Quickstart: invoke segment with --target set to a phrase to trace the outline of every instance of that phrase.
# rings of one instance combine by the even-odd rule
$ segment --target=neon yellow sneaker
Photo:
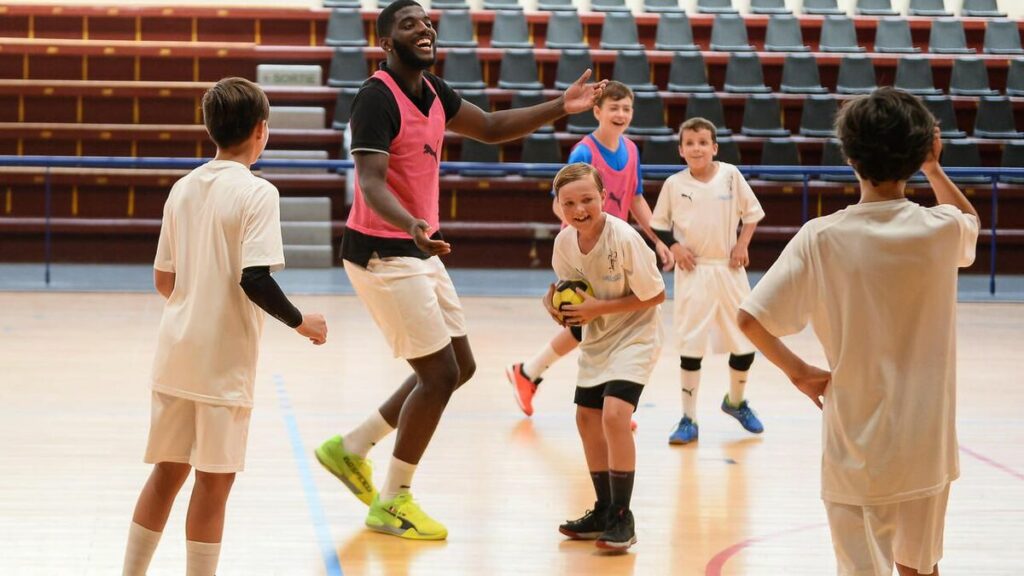
[[[413,499],[411,494],[403,492],[390,501],[381,502],[378,494],[371,505],[365,522],[366,526],[376,531],[397,536],[403,538],[417,540],[444,540],[447,536],[447,529],[441,524],[428,516]]]
[[[356,497],[366,505],[370,505],[376,496],[377,492],[373,484],[371,462],[367,459],[345,450],[342,436],[334,436],[326,441],[315,450],[315,456],[322,466],[341,481]]]

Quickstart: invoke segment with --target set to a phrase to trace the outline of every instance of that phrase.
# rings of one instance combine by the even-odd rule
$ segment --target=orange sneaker
[[[506,368],[506,375],[513,389],[513,395],[518,405],[527,416],[531,416],[533,413],[532,400],[537,390],[537,386],[542,379],[532,380],[525,375],[522,370],[523,364],[517,363]]]

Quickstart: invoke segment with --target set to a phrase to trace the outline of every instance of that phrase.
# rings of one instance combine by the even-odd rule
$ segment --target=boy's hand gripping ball
[[[552,303],[554,308],[561,311],[564,305],[577,305],[582,303],[583,299],[576,292],[577,288],[590,295],[594,294],[590,285],[584,280],[562,280],[557,283],[552,299]]]

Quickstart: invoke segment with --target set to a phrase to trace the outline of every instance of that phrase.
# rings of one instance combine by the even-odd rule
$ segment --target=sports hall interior
[[[446,543],[408,543],[363,529],[364,508],[311,456],[315,445],[357,423],[407,375],[408,365],[395,359],[348,283],[338,257],[352,195],[352,173],[341,165],[301,165],[301,161],[348,161],[349,106],[358,88],[383,58],[374,29],[378,0],[158,2],[31,1],[0,4],[0,430],[7,446],[0,458],[0,574],[110,574],[118,572],[135,497],[150,468],[141,462],[149,419],[148,380],[162,300],[152,289],[152,265],[166,193],[187,168],[75,164],[74,157],[201,160],[215,153],[201,120],[200,97],[219,78],[238,75],[259,82],[269,96],[271,136],[264,159],[281,161],[257,171],[280,190],[287,269],[276,276],[301,308],[325,313],[331,330],[328,345],[314,349],[270,319],[263,337],[247,463],[230,500],[219,574],[271,575],[546,574],[820,575],[836,572],[820,491],[821,414],[765,358],[757,357],[747,387],[767,430],[756,438],[736,427],[713,403],[729,382],[725,356],[706,357],[700,442],[673,448],[665,442],[679,415],[678,360],[668,343],[636,413],[638,468],[634,500],[639,542],[628,554],[610,557],[558,535],[557,526],[593,501],[573,414],[574,356],[549,370],[530,419],[517,409],[503,371],[556,332],[539,301],[550,280],[551,247],[560,225],[551,211],[551,177],[574,145],[597,125],[590,112],[567,117],[521,140],[491,146],[449,132],[442,153],[441,190],[441,227],[454,249],[445,259],[462,297],[479,370],[454,398],[417,475],[417,494],[451,530]],[[424,3],[438,31],[438,75],[484,110],[501,110],[553,99],[588,66],[597,78],[621,80],[636,92],[634,121],[626,134],[638,144],[645,167],[644,194],[652,206],[671,167],[681,170],[677,128],[687,117],[704,116],[719,125],[720,160],[740,165],[767,213],[750,246],[752,279],[767,269],[806,219],[829,214],[858,200],[857,182],[851,174],[758,173],[761,166],[843,167],[831,121],[846,100],[888,84],[919,94],[941,123],[944,167],[982,169],[953,176],[981,215],[976,263],[961,272],[958,345],[961,478],[951,491],[942,574],[1011,575],[1024,561],[1024,423],[1021,351],[1024,333],[1024,173],[994,176],[984,168],[1024,168],[1024,3],[1016,0],[437,0]],[[149,574],[182,574],[184,511],[179,500]],[[822,351],[810,329],[787,340],[799,354],[823,364]],[[926,205],[935,201],[920,176],[908,185],[908,197]],[[383,471],[392,440],[370,453]],[[671,326],[671,305],[665,305],[662,323]]]

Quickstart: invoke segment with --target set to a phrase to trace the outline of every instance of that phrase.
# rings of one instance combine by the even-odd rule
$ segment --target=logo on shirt
[[[620,193],[617,197],[612,191],[607,191],[608,197],[618,206],[620,213],[623,208],[623,204],[625,193]]]
[[[692,195],[684,192],[680,192],[680,196],[689,200],[692,202],[693,202]]]
[[[609,272],[614,273],[616,269],[618,258],[617,250],[612,250],[608,252],[608,256]]]
[[[428,144],[423,144],[423,153],[432,156],[437,162],[438,156],[435,150]]]

